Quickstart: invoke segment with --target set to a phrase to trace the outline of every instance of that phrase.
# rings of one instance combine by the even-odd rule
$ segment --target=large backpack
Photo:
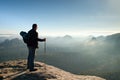
[[[20,34],[22,36],[24,43],[26,43],[27,44],[29,40],[28,33],[24,31],[21,31]]]

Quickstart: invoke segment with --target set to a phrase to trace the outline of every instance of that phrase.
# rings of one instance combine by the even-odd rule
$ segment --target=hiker
[[[32,28],[28,33],[29,41],[28,39],[27,45],[29,53],[28,56],[27,65],[27,69],[29,69],[29,71],[35,71],[38,70],[34,68],[34,61],[36,48],[38,48],[38,41],[42,42],[46,41],[46,38],[42,39],[38,38],[38,33],[36,32],[37,28],[37,24],[33,24],[32,27]]]

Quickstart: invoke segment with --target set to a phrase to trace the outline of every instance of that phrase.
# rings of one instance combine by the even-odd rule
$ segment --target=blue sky
[[[118,0],[0,0],[0,34],[19,34],[20,31],[26,31],[30,30],[33,23],[37,23],[39,27],[38,30],[38,31],[41,35],[50,36],[59,36],[68,34],[71,35],[100,35],[98,34],[105,35],[119,32],[120,30],[120,12],[119,5],[120,1]]]

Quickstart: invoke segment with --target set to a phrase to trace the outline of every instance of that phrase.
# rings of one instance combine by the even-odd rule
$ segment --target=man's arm
[[[46,38],[42,39],[38,38],[38,41],[42,42],[46,41]]]

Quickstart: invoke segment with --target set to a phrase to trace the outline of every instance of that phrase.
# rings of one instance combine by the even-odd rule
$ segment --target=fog
[[[120,65],[119,61],[120,63],[120,34],[118,33],[119,34],[114,34],[106,36],[97,36],[99,37],[90,36],[85,38],[79,37],[75,37],[68,35],[67,35],[63,37],[47,37],[46,46],[46,53],[44,53],[44,42],[40,42],[39,45],[39,47],[36,52],[36,61],[41,61],[46,63],[60,68],[73,73],[78,74],[85,74],[98,75],[99,73],[101,74],[115,72],[119,72],[120,70],[119,65]],[[23,59],[27,59],[28,51],[26,45],[22,40],[17,38],[11,39],[6,39],[5,37],[5,40],[0,43],[0,62],[6,61],[9,60]],[[2,40],[4,39],[2,38],[0,38]]]
[[[94,37],[89,37],[85,39],[81,40],[78,37],[77,39],[75,38],[68,37],[60,38],[56,38],[52,39],[47,42],[48,43],[47,48],[47,55],[52,55],[57,57],[54,61],[50,62],[51,64],[54,63],[59,63],[55,66],[58,66],[64,69],[67,69],[72,68],[69,71],[76,73],[78,73],[86,71],[91,71],[91,72],[95,70],[95,71],[102,72],[118,71],[119,67],[119,56],[120,58],[119,51],[120,53],[119,46],[120,48],[119,42],[117,42],[114,40],[109,39],[108,37],[101,36],[96,38]],[[53,59],[55,58],[53,57],[52,56],[48,62]],[[44,45],[39,46],[42,47]],[[110,35],[113,36],[115,35]],[[39,48],[41,49],[43,48]]]

